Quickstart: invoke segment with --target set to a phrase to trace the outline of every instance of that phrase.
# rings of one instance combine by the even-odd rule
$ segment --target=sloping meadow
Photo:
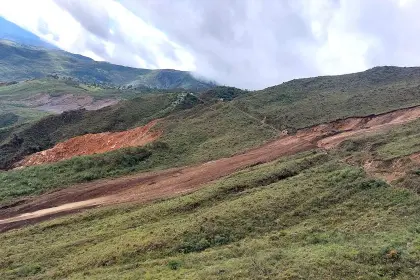
[[[3,257],[0,262],[0,274],[3,279],[13,279],[18,277],[34,279],[78,279],[82,278],[97,279],[125,278],[130,279],[226,279],[238,278],[253,279],[325,279],[329,278],[352,279],[416,279],[420,274],[418,263],[420,240],[419,231],[420,201],[417,195],[405,189],[392,187],[383,181],[367,177],[363,169],[348,165],[323,152],[308,152],[263,165],[254,166],[211,184],[193,194],[145,205],[129,205],[93,210],[10,232],[0,235],[0,245]]]

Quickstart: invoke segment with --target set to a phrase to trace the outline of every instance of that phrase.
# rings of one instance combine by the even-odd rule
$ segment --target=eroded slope
[[[366,136],[378,133],[383,133],[400,125],[420,118],[420,107],[414,107],[375,116],[353,118],[345,119],[304,129],[293,135],[282,136],[277,140],[235,156],[211,161],[203,164],[172,170],[168,170],[157,173],[146,173],[127,178],[122,178],[115,181],[103,181],[66,189],[25,201],[17,205],[5,208],[0,214],[5,219],[0,220],[1,228],[4,230],[25,224],[27,219],[36,221],[45,219],[50,216],[95,206],[137,201],[143,202],[191,192],[199,188],[204,184],[230,174],[247,167],[272,161],[281,157],[317,148],[331,149],[350,138],[362,135]]]
[[[161,132],[151,130],[159,120],[154,120],[144,126],[138,127],[130,130],[119,132],[107,132],[95,134],[87,134],[69,139],[69,140],[62,142],[50,149],[33,154],[27,157],[14,166],[18,167],[30,166],[55,162],[56,162],[77,156],[97,154],[103,153],[123,148],[143,146],[156,140],[160,136]]]

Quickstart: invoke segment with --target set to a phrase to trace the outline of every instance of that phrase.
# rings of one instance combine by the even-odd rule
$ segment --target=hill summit
[[[89,83],[110,84],[123,86],[140,88],[142,87],[160,89],[169,89],[180,88],[192,90],[204,90],[214,87],[214,83],[197,79],[189,72],[170,69],[155,69],[157,70],[135,68],[112,64],[107,62],[99,62],[87,57],[57,49],[51,49],[42,47],[26,45],[8,40],[0,40],[0,59],[1,63],[0,72],[0,81],[19,81],[37,78],[42,78],[48,75],[55,75],[71,77],[83,82]]]

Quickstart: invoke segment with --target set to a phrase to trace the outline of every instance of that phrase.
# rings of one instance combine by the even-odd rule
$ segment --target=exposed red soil
[[[353,165],[358,165],[363,167],[367,174],[377,178],[380,178],[390,183],[407,175],[407,172],[416,168],[420,167],[420,153],[414,153],[414,154],[406,156],[399,157],[387,160],[381,160],[375,159],[375,157],[369,154],[364,155],[363,157],[356,160],[351,156],[345,159],[346,162]]]
[[[161,132],[150,130],[158,122],[155,120],[144,126],[125,131],[113,133],[109,132],[94,134],[88,134],[72,138],[66,141],[60,143],[50,149],[33,154],[28,156],[16,164],[15,167],[37,165],[55,162],[71,158],[75,156],[88,155],[103,153],[114,150],[128,147],[141,146],[153,142],[160,136]]]
[[[416,153],[414,154],[413,154],[409,156],[410,160],[411,160],[416,163],[419,164],[420,164],[420,153]]]
[[[390,129],[394,126],[420,118],[420,107],[413,107],[375,116],[345,119],[300,130],[296,135],[284,136],[262,146],[228,158],[224,158],[193,166],[172,169],[156,172],[149,172],[112,180],[102,180],[67,188],[33,198],[29,198],[9,207],[0,208],[0,232],[19,227],[83,209],[126,202],[146,202],[192,192],[210,182],[252,165],[269,162],[284,156],[320,147],[326,149],[331,149],[348,138],[362,134],[368,134]]]
[[[323,135],[328,135],[328,133],[335,133],[335,135],[319,140],[317,144],[320,147],[327,149],[331,149],[347,139],[353,137],[380,132],[400,124],[406,123],[414,120],[420,118],[420,107],[413,107],[410,108],[398,110],[387,113],[365,117],[354,117],[336,121],[328,124],[324,124],[300,131],[298,134],[302,133],[304,134],[312,131],[314,132],[318,131]]]

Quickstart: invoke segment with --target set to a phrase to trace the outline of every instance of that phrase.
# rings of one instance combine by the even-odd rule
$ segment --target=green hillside
[[[420,274],[418,263],[420,242],[419,229],[420,200],[416,192],[389,185],[380,180],[368,177],[361,167],[345,164],[341,158],[349,151],[344,147],[329,155],[319,151],[309,152],[282,159],[271,163],[252,167],[215,182],[192,194],[145,205],[128,205],[92,210],[0,235],[0,244],[4,252],[0,267],[0,274],[5,280],[20,277],[31,279],[82,279],[111,279],[115,278],[138,279],[363,279],[417,279]],[[392,139],[397,142],[404,140],[406,132],[419,133],[418,122],[390,134],[378,135],[377,139]],[[376,139],[358,139],[373,143]],[[377,148],[383,150],[389,142]],[[290,174],[281,177],[276,174]],[[385,158],[392,155],[384,153]]]
[[[219,87],[200,94],[190,95],[188,110],[182,110],[177,113],[163,109],[177,98],[175,94],[164,97],[151,94],[143,102],[143,97],[94,112],[86,112],[82,111],[67,113],[61,116],[51,116],[36,123],[30,124],[0,133],[0,147],[1,168],[6,168],[24,155],[51,147],[58,142],[81,134],[123,130],[145,123],[154,118],[168,116],[162,123],[166,137],[181,143],[176,150],[189,148],[192,154],[181,158],[211,159],[215,157],[203,155],[203,158],[193,151],[196,140],[214,143],[208,147],[196,144],[202,148],[220,156],[227,154],[222,152],[227,142],[217,140],[231,133],[224,125],[211,125],[213,117],[201,117],[214,115],[222,122],[232,127],[247,129],[241,122],[253,122],[261,124],[249,132],[258,139],[255,143],[261,143],[273,137],[279,130],[286,129],[292,132],[297,129],[350,116],[365,116],[420,104],[420,68],[381,67],[355,74],[295,80],[281,85],[258,91],[243,91],[233,88]],[[33,137],[42,130],[43,137]],[[258,133],[259,128],[271,133]],[[235,153],[241,149],[234,149],[235,144],[232,149]],[[232,133],[232,138],[238,136]],[[210,138],[208,131],[212,131]],[[12,139],[13,133],[17,137]]]
[[[213,84],[196,79],[188,72],[172,70],[158,70],[140,69],[111,64],[106,62],[98,62],[86,57],[55,49],[45,49],[38,47],[23,45],[9,41],[0,41],[0,81],[19,81],[36,78],[42,78],[51,74],[57,74],[61,76],[67,76],[75,78],[83,82],[92,83],[97,83],[144,87],[163,89],[181,88],[195,90],[201,90],[213,87]]]
[[[186,90],[181,88],[177,89],[153,89],[145,87],[139,88],[131,88],[112,85],[91,84],[82,83],[72,78],[55,76],[10,83],[0,84],[0,109],[3,114],[14,114],[19,117],[16,123],[23,123],[40,119],[40,118],[52,113],[56,114],[61,112],[86,108],[94,110],[114,104],[121,100],[127,100],[145,94],[152,93],[157,94],[168,93],[185,92]],[[11,125],[9,123],[0,121],[0,128]]]
[[[66,112],[59,115],[50,115],[38,121],[30,123],[26,123],[0,131],[0,164],[1,168],[8,167],[12,163],[23,156],[28,154],[46,149],[63,140],[88,133],[97,133],[107,131],[115,131],[124,130],[145,124],[153,119],[162,117],[172,112],[177,109],[176,103],[179,98],[182,98],[182,94],[173,94],[166,93],[162,94],[148,94],[130,100],[122,101],[116,105],[103,108],[96,111],[79,110]]]
[[[213,182],[193,193],[142,204],[133,203],[92,209],[0,234],[0,279],[319,279],[420,279],[420,164],[417,158],[420,154],[420,119],[400,126],[347,140],[332,150],[314,149],[265,164],[259,163]],[[0,172],[0,210],[24,202],[25,197],[38,195],[75,184],[152,170],[159,170],[209,161],[241,152],[278,137],[280,130],[287,129],[292,133],[300,128],[351,116],[366,116],[420,104],[420,68],[377,67],[361,73],[295,80],[259,91],[247,91],[225,87],[218,87],[200,93],[172,92],[145,93],[111,106],[94,111],[78,110],[45,117],[33,122],[17,123],[14,113],[0,114],[0,160],[1,168],[8,168],[25,155],[48,148],[61,141],[87,133],[124,130],[145,124],[154,119],[160,119],[155,129],[164,131],[159,140],[146,146],[75,158],[56,163]],[[109,97],[114,91],[99,90],[78,84],[81,88],[90,91],[96,98]],[[13,96],[31,94],[13,84],[16,88]],[[40,87],[48,88],[54,84],[48,82]]]
[[[234,102],[236,106],[249,113],[262,119],[279,129],[295,129],[350,116],[364,116],[375,113],[379,113],[420,104],[420,67],[377,67],[363,72],[344,75],[319,77],[293,80],[282,84],[259,91],[253,92],[243,98],[239,99]]]

